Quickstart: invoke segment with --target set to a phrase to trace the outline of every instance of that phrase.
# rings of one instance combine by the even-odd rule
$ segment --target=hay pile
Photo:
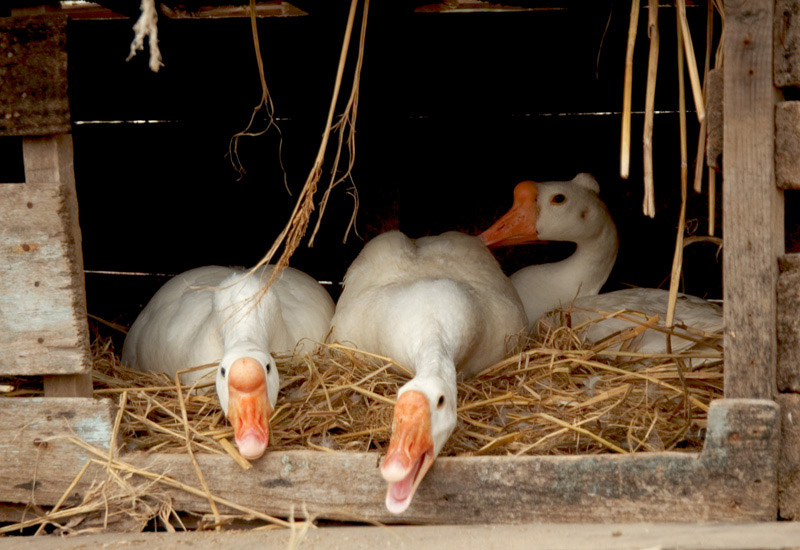
[[[703,442],[709,401],[723,396],[721,334],[705,335],[710,344],[702,353],[690,350],[670,356],[646,355],[624,351],[642,330],[637,326],[591,347],[570,327],[541,324],[538,336],[523,343],[510,357],[459,385],[458,426],[442,452],[443,456],[546,454],[574,454],[701,449]],[[394,394],[411,376],[390,360],[336,344],[323,346],[313,355],[277,358],[283,381],[278,405],[271,422],[270,449],[309,448],[327,452],[385,450],[390,436]],[[177,387],[166,375],[136,372],[122,366],[109,339],[96,338],[93,344],[95,396],[114,398],[118,404],[112,447],[149,452],[182,452],[228,454],[244,468],[251,467],[230,442],[232,432],[214,394],[212,376],[200,380],[195,387]],[[104,481],[91,487],[78,504],[42,512],[33,519],[0,528],[0,533],[18,532],[24,529],[71,534],[113,529],[140,531],[147,525],[170,530],[219,528],[224,525],[297,528],[294,524],[213,496],[214,501],[237,510],[234,515],[178,513],[172,506],[167,487],[213,498],[206,489],[186,485],[159,473],[134,468],[104,451],[71,437],[72,441],[94,455],[64,494],[62,503],[89,468],[102,468],[106,473]],[[2,379],[5,396],[40,396],[41,384],[25,378]]]
[[[443,450],[442,456],[465,456],[485,454],[583,454],[685,449],[695,451],[702,447],[709,401],[723,396],[722,351],[716,346],[703,350],[704,364],[696,367],[698,352],[690,350],[670,356],[607,351],[608,343],[589,347],[571,328],[541,324],[539,336],[529,340],[506,360],[459,384],[458,426]],[[271,422],[270,448],[362,451],[386,449],[390,435],[394,397],[397,390],[410,376],[392,361],[337,344],[321,346],[315,354],[302,357],[282,356],[276,357],[283,380],[277,408]],[[108,340],[95,341],[95,396],[113,397],[124,406],[119,436],[128,450],[185,452],[187,445],[178,394],[173,381],[164,375],[131,371],[121,365]],[[247,467],[229,440],[233,435],[213,392],[213,378],[202,379],[195,388],[183,387],[193,450],[197,452],[227,453]],[[634,329],[612,339],[624,343],[638,334]]]

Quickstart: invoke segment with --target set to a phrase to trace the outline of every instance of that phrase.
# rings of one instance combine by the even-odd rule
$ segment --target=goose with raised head
[[[172,376],[181,369],[218,362],[216,370],[216,390],[223,410],[233,426],[237,446],[244,458],[255,459],[264,454],[269,438],[268,421],[275,409],[280,382],[279,374],[272,353],[300,351],[324,340],[329,330],[335,304],[328,293],[314,278],[298,270],[286,267],[262,297],[262,287],[274,267],[265,266],[248,275],[247,270],[216,266],[206,266],[187,271],[172,278],[158,290],[134,322],[124,342],[122,361],[130,367],[142,371],[163,372]],[[184,381],[192,383],[204,374],[198,371],[185,374]]]
[[[363,350],[391,357],[414,373],[414,377],[398,390],[390,443],[381,466],[382,477],[388,482],[386,506],[392,513],[400,513],[408,508],[419,484],[455,428],[457,420],[457,378],[475,374],[505,356],[507,338],[521,332],[525,326],[525,314],[516,291],[490,252],[478,238],[455,232],[412,240],[396,230],[379,235],[367,244],[345,274],[344,286],[332,323],[332,337],[337,341],[351,343]]]
[[[570,241],[576,244],[575,252],[563,261],[528,266],[512,274],[510,278],[518,292],[526,311],[529,329],[533,328],[540,318],[554,309],[569,307],[577,315],[576,324],[600,316],[602,312],[612,313],[624,310],[640,312],[650,317],[658,315],[660,326],[665,322],[669,292],[660,289],[636,288],[598,294],[612,270],[618,251],[617,229],[604,202],[600,199],[598,182],[590,174],[578,174],[573,180],[537,183],[529,181],[519,183],[515,188],[512,208],[479,236],[486,245],[492,247],[552,241]],[[719,306],[696,297],[680,294],[676,304],[675,319],[677,323],[704,332],[715,332],[722,328],[722,314]],[[598,341],[637,323],[616,318],[590,324],[585,335],[591,341]],[[654,353],[666,351],[666,335],[662,332],[647,329],[639,338],[635,349],[642,352]],[[671,341],[672,351],[679,351],[696,344],[696,336],[685,339],[676,338]]]
[[[568,241],[576,243],[576,249],[569,257],[557,262],[527,266],[512,274],[510,278],[518,292],[526,311],[529,327],[533,327],[540,317],[555,308],[568,305],[577,297],[598,294],[611,272],[618,252],[618,239],[617,230],[605,204],[599,197],[599,184],[590,174],[580,173],[573,180],[537,183],[530,181],[518,183],[514,190],[514,201],[511,209],[479,236],[489,248],[549,241]]]

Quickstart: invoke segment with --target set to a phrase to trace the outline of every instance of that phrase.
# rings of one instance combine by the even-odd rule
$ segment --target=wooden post
[[[784,252],[783,194],[775,185],[774,154],[774,109],[778,94],[773,84],[773,20],[774,0],[730,0],[725,3],[724,131],[723,196],[725,335],[725,398],[752,397],[772,399],[776,392],[776,290],[778,271],[777,257]]]
[[[4,84],[0,89],[0,136],[23,136],[25,182],[0,184],[0,304],[0,375],[43,376],[46,396],[90,397],[92,392],[82,255],[73,164],[73,154],[67,86],[66,15],[47,14],[30,17],[0,18],[0,71]]]
[[[59,135],[23,139],[23,149],[26,183],[0,185],[0,202],[5,210],[0,229],[0,342],[0,373],[16,375],[45,375],[45,395],[91,397],[91,367],[89,354],[80,230],[78,220],[73,167],[72,137],[68,133]]]

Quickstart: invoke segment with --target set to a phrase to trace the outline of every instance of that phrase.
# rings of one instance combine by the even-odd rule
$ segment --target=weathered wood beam
[[[772,398],[776,392],[776,311],[777,257],[784,252],[783,195],[775,184],[774,153],[774,107],[777,94],[773,85],[772,42],[774,0],[733,0],[725,2],[724,93],[723,229],[725,244],[723,253],[725,317],[724,347],[725,351],[725,397],[747,397]]]
[[[109,399],[74,398],[0,398],[0,485],[3,489],[0,495],[0,500],[25,504],[34,502],[41,506],[55,505],[89,458],[90,454],[66,440],[65,436],[76,436],[95,446],[106,449],[110,440],[115,411],[114,403]],[[85,490],[92,479],[88,479],[76,491]],[[76,498],[71,498],[67,503],[74,503]]]
[[[786,522],[724,524],[688,523],[582,524],[533,523],[524,525],[453,526],[449,525],[423,526],[326,526],[310,530],[300,538],[297,531],[285,530],[262,531],[249,529],[195,532],[91,533],[67,537],[14,537],[14,550],[133,550],[156,549],[203,550],[236,549],[281,550],[296,547],[306,550],[328,550],[342,548],[349,550],[374,550],[380,548],[447,550],[458,548],[525,550],[536,548],[581,550],[660,549],[704,550],[784,550],[795,547],[800,537],[800,523]]]
[[[776,181],[778,186],[784,189],[800,189],[800,101],[783,101],[776,104],[775,119],[775,159]]]
[[[779,87],[800,85],[800,0],[775,0],[775,8],[773,34],[774,72],[774,84]]]
[[[0,113],[0,136],[36,136],[65,133],[71,130],[67,85],[66,16],[62,14],[50,14],[41,16],[0,18]]]
[[[780,392],[800,392],[800,254],[795,253],[785,255],[779,258],[779,274],[777,290],[777,339],[778,343],[777,358],[777,385]]]
[[[781,408],[781,450],[778,473],[779,501],[779,514],[782,519],[793,520],[800,520],[800,394],[785,393],[778,395],[777,401]]]
[[[713,401],[709,414],[707,443],[701,453],[645,453],[625,456],[617,455],[522,457],[500,456],[438,459],[420,486],[410,509],[399,517],[388,513],[384,507],[385,485],[378,468],[380,454],[361,453],[272,450],[245,472],[227,456],[203,455],[197,457],[212,493],[264,513],[286,517],[292,505],[296,513],[305,505],[309,513],[322,518],[393,523],[474,523],[654,521],[727,521],[772,520],[777,519],[777,470],[780,427],[778,406],[770,400],[726,400]],[[0,441],[6,441],[6,455],[0,450],[0,474],[4,501],[27,502],[30,498],[33,475],[44,482],[36,487],[35,501],[43,506],[54,504],[83,463],[59,442],[58,452],[40,452],[35,470],[32,455],[27,455],[37,430],[46,426],[52,434],[56,425],[4,412],[0,418],[15,418],[0,434]],[[200,487],[189,457],[179,454],[148,454],[139,452],[122,455],[121,460],[156,473],[163,473],[193,487]],[[171,489],[176,509],[209,512],[205,497]],[[71,421],[77,423],[86,412],[77,409]],[[13,443],[11,431],[27,427]],[[93,442],[104,437],[105,432],[92,435]],[[92,475],[105,475],[99,467]]]
[[[51,137],[25,138],[23,144],[26,183],[0,185],[0,202],[4,211],[0,228],[0,375],[90,375],[91,364],[89,352],[81,242],[73,167],[72,135],[60,135]],[[85,383],[79,383],[75,387],[86,387]]]

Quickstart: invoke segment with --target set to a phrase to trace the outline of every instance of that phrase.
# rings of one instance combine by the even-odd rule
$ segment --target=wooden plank
[[[221,532],[168,533],[164,532],[84,534],[77,537],[15,537],[15,550],[81,550],[98,549],[111,550],[134,549],[205,550],[233,549],[284,550],[291,548],[314,550],[346,549],[351,550],[374,550],[378,548],[449,550],[456,548],[519,550],[541,549],[560,550],[662,550],[670,549],[695,550],[785,550],[795,548],[800,537],[800,523],[784,522],[733,524],[680,523],[660,524],[542,524],[467,526],[324,526],[310,530],[298,540],[298,533],[290,530],[263,531],[243,530],[225,530]]]
[[[708,77],[706,106],[707,118],[707,132],[706,149],[707,165],[718,171],[722,171],[723,137],[723,109],[724,105],[723,98],[724,93],[723,68],[717,68],[709,71]]]
[[[49,14],[40,16],[0,18],[0,110],[0,135],[31,136],[65,133],[71,130],[67,85],[66,16],[62,14]]]
[[[330,519],[414,523],[474,523],[653,521],[722,521],[773,520],[777,518],[777,466],[780,431],[778,406],[769,400],[719,400],[711,404],[707,442],[701,453],[659,453],[628,455],[513,457],[500,456],[438,459],[420,486],[409,511],[397,517],[388,513],[384,505],[385,486],[378,469],[380,454],[273,450],[253,464],[254,468],[245,472],[227,456],[197,455],[212,493],[262,512],[286,517],[292,505],[297,513],[305,505],[311,515]],[[177,454],[147,454],[139,452],[122,455],[122,460],[158,474],[163,473],[194,487],[200,487],[188,456]],[[38,460],[38,479],[60,481],[36,489],[36,502],[43,506],[53,504],[67,482],[62,458],[51,454]],[[26,503],[30,496],[31,469],[8,468],[0,464],[0,486],[4,487],[3,500]],[[206,498],[171,489],[176,509],[209,512]],[[10,441],[9,434],[0,434],[0,440]]]
[[[794,394],[786,393],[777,395],[777,401],[781,408],[781,450],[778,473],[779,514],[782,519],[791,520],[800,520],[800,394]]]
[[[3,206],[3,216],[0,220],[0,375],[86,374],[90,371],[83,268],[72,162],[72,139],[69,134],[44,138],[26,138],[23,142],[26,184],[0,184],[0,202]]]
[[[772,74],[772,29],[774,0],[736,0],[725,3],[724,152],[723,232],[726,240],[723,253],[725,320],[724,344],[725,352],[725,397],[749,397],[772,398],[776,391],[776,307],[777,257],[784,252],[783,194],[775,185],[774,166],[774,106],[776,94]]]
[[[775,121],[775,158],[776,184],[783,189],[800,189],[800,101],[783,101],[776,104]]]
[[[167,17],[175,19],[212,19],[235,18],[249,18],[249,5],[201,5],[192,7],[178,6],[172,7],[162,4],[162,10]],[[293,17],[309,15],[308,13],[287,2],[276,0],[266,1],[262,0],[256,3],[256,17]]]
[[[6,502],[27,503],[33,502],[40,506],[55,505],[89,458],[89,454],[66,440],[64,436],[74,435],[100,448],[108,448],[114,419],[115,405],[109,399],[73,398],[0,398],[0,486],[4,488],[0,499]],[[77,491],[85,490],[93,479],[93,475],[87,475],[85,480],[78,486]],[[76,499],[72,496],[69,503]]]
[[[783,392],[800,392],[800,254],[795,253],[785,255],[779,258],[779,275],[777,289],[777,388]]]

